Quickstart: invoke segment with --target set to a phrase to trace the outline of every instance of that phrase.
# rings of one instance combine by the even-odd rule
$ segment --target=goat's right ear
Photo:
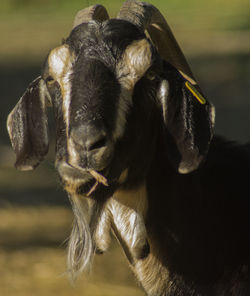
[[[41,162],[48,151],[49,142],[48,137],[48,121],[46,111],[47,104],[50,98],[45,81],[39,76],[30,84],[21,98],[9,115],[7,121],[7,127],[13,149],[14,149],[16,156],[16,160],[15,165],[17,169],[25,171],[34,169]]]
[[[175,68],[166,62],[164,62],[164,66],[163,77],[161,77],[160,87],[158,91],[158,97],[161,105],[164,123],[165,128],[164,128],[168,154],[170,161],[179,173],[188,173],[198,168],[200,164],[206,156],[213,135],[215,111],[213,105],[206,100],[200,90],[198,85],[194,85],[189,81]]]

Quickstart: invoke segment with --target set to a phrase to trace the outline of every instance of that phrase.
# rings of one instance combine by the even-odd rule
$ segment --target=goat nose
[[[93,150],[102,148],[106,146],[107,144],[107,136],[105,131],[104,130],[94,126],[80,126],[82,127],[74,128],[71,132],[71,136],[75,144],[80,146],[88,151],[92,151]]]

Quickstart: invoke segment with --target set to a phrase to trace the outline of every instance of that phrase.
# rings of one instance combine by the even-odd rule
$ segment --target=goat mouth
[[[79,185],[76,190],[76,193],[79,195],[87,197],[91,197],[91,195],[97,188],[99,184],[98,182],[97,184],[97,182],[94,178],[92,179],[86,183],[82,184]]]
[[[74,191],[74,193],[87,197],[91,197],[92,193],[101,185],[108,186],[108,181],[105,176],[105,170],[99,171],[89,168],[83,168],[77,165],[72,165],[66,162],[61,162],[56,165],[59,174],[63,182],[65,189],[70,192]],[[69,187],[72,190],[68,190]]]
[[[89,174],[93,177],[93,179],[83,186],[80,186],[79,189],[80,190],[79,192],[80,194],[84,194],[86,197],[90,197],[92,193],[96,190],[99,185],[99,184],[103,184],[104,186],[108,186],[108,182],[106,178],[100,173],[102,172],[98,172],[92,169],[88,169]]]

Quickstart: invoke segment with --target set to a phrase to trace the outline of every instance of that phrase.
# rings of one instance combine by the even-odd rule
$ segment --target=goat
[[[249,147],[235,144],[214,135],[214,107],[205,97],[196,82],[191,70],[164,17],[154,6],[143,2],[127,0],[123,5],[117,18],[110,19],[104,6],[97,5],[84,9],[77,14],[72,31],[62,45],[50,51],[42,70],[42,74],[30,84],[22,97],[8,117],[7,127],[16,156],[16,167],[21,170],[34,169],[44,158],[48,150],[48,128],[46,110],[49,105],[53,107],[56,124],[56,166],[63,186],[68,193],[75,217],[75,221],[69,242],[68,257],[68,269],[74,278],[81,272],[89,269],[95,252],[104,253],[110,244],[110,231],[114,233],[123,248],[133,272],[148,296],[176,295],[250,295],[249,277],[250,223],[249,218],[250,204],[248,196],[248,176],[250,165]]]

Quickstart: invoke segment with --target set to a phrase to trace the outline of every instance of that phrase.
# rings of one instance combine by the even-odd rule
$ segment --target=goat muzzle
[[[74,167],[79,167],[84,170],[101,171],[106,168],[109,164],[111,160],[113,153],[114,148],[112,142],[108,137],[106,133],[103,129],[99,129],[95,127],[90,125],[91,126],[82,126],[72,129],[68,138],[68,162]]]
[[[61,162],[55,163],[65,189],[68,193],[73,194],[83,195],[86,197],[90,197],[92,193],[96,190],[97,186],[100,184],[107,186],[109,185],[107,180],[101,173],[96,171],[92,169],[84,169],[78,166],[73,166],[68,163],[64,161],[59,161]]]

